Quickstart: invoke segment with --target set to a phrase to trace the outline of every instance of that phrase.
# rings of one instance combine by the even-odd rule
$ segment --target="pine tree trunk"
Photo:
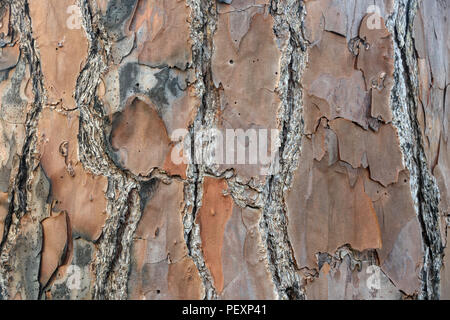
[[[0,134],[0,299],[450,299],[450,272],[446,268],[446,238],[450,199],[450,162],[448,97],[449,71],[448,0],[243,0],[223,1],[201,0],[0,0]]]

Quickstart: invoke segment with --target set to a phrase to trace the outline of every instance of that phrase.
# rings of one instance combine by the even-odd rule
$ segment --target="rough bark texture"
[[[0,299],[450,299],[450,262],[446,247],[450,196],[450,160],[448,86],[450,82],[448,17],[450,9],[449,0],[234,0],[229,4],[208,0],[0,0]],[[263,164],[216,163],[210,159],[215,140],[210,136],[194,143],[207,129],[225,133],[228,129],[279,129],[270,141],[277,153],[270,166],[279,169],[266,174]],[[203,157],[203,161],[173,162],[173,153],[192,159]],[[188,135],[178,135],[180,128]]]

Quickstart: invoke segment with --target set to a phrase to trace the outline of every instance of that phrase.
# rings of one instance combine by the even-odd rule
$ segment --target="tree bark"
[[[237,0],[231,1],[181,0],[0,0],[0,131],[0,299],[450,299],[450,278],[446,245],[449,208],[450,150],[448,144],[449,110],[447,92],[449,73],[448,0]]]

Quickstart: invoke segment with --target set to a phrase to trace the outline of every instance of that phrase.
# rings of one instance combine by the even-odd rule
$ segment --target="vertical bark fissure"
[[[34,100],[30,110],[28,111],[25,125],[26,131],[25,141],[20,159],[18,171],[17,175],[14,179],[8,214],[5,221],[5,232],[0,244],[0,296],[8,298],[6,290],[9,274],[9,251],[13,245],[21,218],[29,211],[29,203],[30,189],[32,181],[33,171],[38,164],[38,160],[34,156],[37,138],[36,131],[38,119],[40,113],[45,102],[45,92],[41,67],[40,58],[32,32],[31,18],[29,12],[28,0],[15,0],[6,2],[11,7],[11,19],[13,26],[13,30],[19,34],[20,50],[20,59],[25,59],[30,69],[30,76],[32,80],[32,89],[34,96]]]
[[[203,164],[197,164],[195,160],[195,154],[202,150],[196,150],[196,135],[206,129],[210,128],[213,124],[217,106],[218,94],[217,90],[214,86],[212,79],[211,63],[213,36],[216,29],[217,15],[215,2],[202,0],[187,0],[187,4],[191,9],[190,24],[191,32],[193,69],[195,70],[196,80],[194,86],[197,94],[200,98],[201,103],[199,107],[193,123],[189,128],[189,132],[191,144],[190,156],[192,160],[187,169],[187,185],[185,189],[185,209],[183,221],[185,232],[185,239],[188,249],[188,254],[193,260],[198,270],[205,289],[205,299],[217,299],[217,294],[214,287],[211,275],[206,265],[201,246],[200,230],[199,226],[195,221],[198,211],[201,206],[203,189],[202,188],[203,178],[207,170]]]
[[[303,38],[302,26],[305,13],[304,1],[272,1],[270,10],[275,22],[274,29],[276,37],[281,41],[286,41],[282,51],[280,80],[278,91],[282,103],[278,115],[281,132],[279,154],[280,152],[280,171],[269,178],[264,190],[265,202],[263,209],[262,220],[260,225],[267,248],[269,264],[278,293],[279,299],[304,299],[305,297],[287,230],[287,209],[284,197],[290,185],[293,173],[298,164],[298,160],[301,149],[301,139],[303,132],[303,113],[301,78],[302,72],[305,66],[307,57],[306,48],[306,42]]]
[[[439,211],[439,203],[440,199],[439,190],[427,162],[424,149],[423,139],[417,118],[417,110],[419,106],[418,93],[418,77],[417,56],[413,36],[414,20],[418,7],[418,0],[397,0],[394,5],[394,12],[387,22],[390,31],[394,34],[395,70],[395,83],[391,95],[391,106],[394,118],[393,124],[397,127],[405,163],[411,175],[410,181],[412,196],[415,203],[417,216],[422,230],[422,236],[424,247],[424,256],[422,272],[422,288],[418,298],[427,299],[439,299],[440,271],[442,264],[443,245],[440,232]]]
[[[97,88],[100,82],[100,76],[106,69],[111,58],[109,40],[99,15],[98,8],[94,8],[88,0],[80,0],[79,5],[82,13],[83,23],[89,43],[89,51],[86,63],[78,78],[75,93],[75,98],[80,111],[79,142],[79,148],[80,160],[85,168],[95,174],[108,177],[108,190],[106,195],[108,200],[107,217],[102,233],[96,244],[98,250],[93,264],[94,268],[95,280],[93,296],[96,299],[127,299],[127,287],[131,249],[133,236],[141,215],[139,195],[134,191],[139,190],[139,183],[128,173],[122,170],[115,165],[109,155],[107,144],[107,138],[103,129],[105,122],[103,107],[101,103],[96,97]]]

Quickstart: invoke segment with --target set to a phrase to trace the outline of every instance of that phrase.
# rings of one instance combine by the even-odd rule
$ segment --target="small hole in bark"
[[[234,64],[234,61],[233,60],[229,60],[230,65],[231,64]]]
[[[160,294],[160,290],[159,289],[155,291],[157,292],[155,293]]]

